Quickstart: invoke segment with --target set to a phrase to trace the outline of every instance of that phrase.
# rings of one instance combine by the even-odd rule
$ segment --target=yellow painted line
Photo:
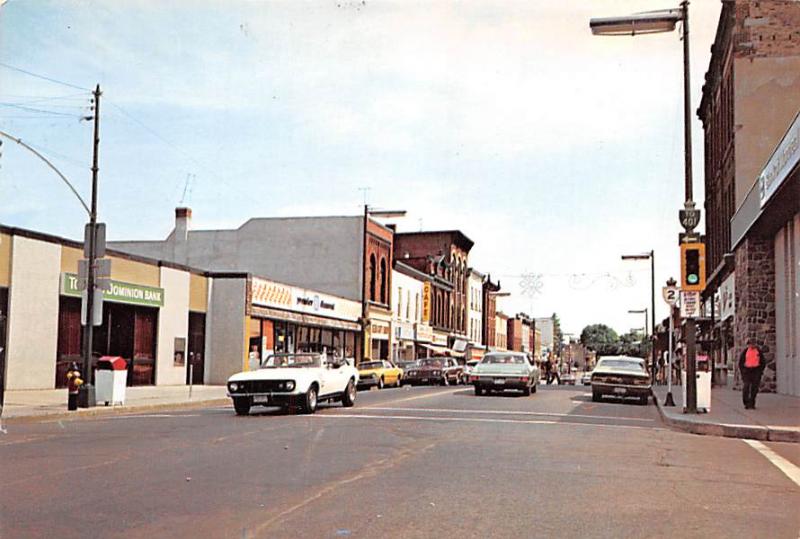
[[[642,430],[667,430],[662,428],[631,425],[614,425],[594,423],[589,423],[567,422],[548,420],[534,420],[491,418],[440,417],[428,416],[376,415],[362,414],[326,414],[312,416],[316,418],[369,419],[422,421],[439,422],[467,422],[542,425],[571,426],[579,426],[603,428],[633,429]]]
[[[459,388],[445,391],[440,391],[433,393],[431,393],[398,399],[377,403],[373,405],[363,406],[358,408],[370,408],[384,406],[390,404],[394,404],[402,402],[407,402],[422,399],[451,394],[464,390],[463,386]]]
[[[495,410],[444,409],[434,408],[412,408],[390,407],[368,406],[373,410],[397,411],[420,412],[437,412],[467,414],[515,415],[545,416],[554,417],[574,418],[597,419],[607,419],[628,421],[651,422],[655,422],[655,419],[637,418],[632,418],[615,416],[557,413],[523,411]]]

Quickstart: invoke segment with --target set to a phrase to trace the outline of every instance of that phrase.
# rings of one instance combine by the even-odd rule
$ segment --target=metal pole
[[[650,333],[652,366],[651,371],[651,384],[655,386],[656,380],[657,358],[656,354],[655,339],[655,290],[654,265],[654,250],[650,250],[651,270],[651,335]]]
[[[87,300],[86,311],[87,317],[84,335],[83,366],[83,375],[86,382],[86,391],[93,382],[91,369],[93,340],[94,299],[95,287],[95,269],[97,202],[99,132],[99,114],[101,90],[98,83],[93,93],[94,99],[94,137],[93,152],[91,205],[89,215],[89,253],[87,277]]]
[[[689,35],[689,0],[684,0],[681,4],[683,19],[683,57],[684,79],[684,124],[685,186],[685,198],[687,203],[692,203],[693,198],[692,179],[691,113]],[[686,322],[686,394],[685,413],[696,413],[696,326],[694,318],[688,318]]]
[[[189,400],[193,399],[192,398],[193,378],[193,364],[189,363]]]
[[[360,361],[364,361],[366,357],[367,343],[366,344],[367,330],[367,309],[366,286],[367,241],[367,234],[369,207],[365,202],[364,206],[363,225],[362,250],[361,274],[362,321],[361,356]]]
[[[665,399],[664,406],[673,407],[675,406],[672,393],[673,354],[674,331],[673,312],[673,307],[670,305],[669,320],[669,327],[668,362],[667,385],[667,394]]]

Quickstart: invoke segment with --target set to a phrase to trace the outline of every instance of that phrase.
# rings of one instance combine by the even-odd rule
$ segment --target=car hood
[[[242,372],[235,374],[228,379],[228,382],[237,382],[251,380],[282,380],[291,379],[295,380],[306,377],[315,377],[321,369],[317,368],[301,367],[303,368],[268,368]]]
[[[423,366],[421,367],[414,367],[407,370],[410,371],[422,371],[420,372],[435,371],[442,370],[445,368],[441,366]]]
[[[373,369],[358,369],[359,375],[363,377],[378,374],[384,369],[382,368],[375,368]]]

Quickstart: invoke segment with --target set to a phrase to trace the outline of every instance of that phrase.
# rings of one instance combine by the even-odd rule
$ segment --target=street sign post
[[[679,221],[688,234],[700,223],[701,212],[699,209],[695,209],[693,201],[686,201],[683,210],[679,210]]]
[[[681,304],[680,308],[681,310],[681,315],[683,318],[692,319],[697,318],[701,315],[700,308],[700,292],[692,291],[684,291],[682,290],[680,294]]]
[[[676,286],[666,286],[662,288],[662,295],[664,300],[668,305],[672,306],[676,305],[678,301],[679,291]]]

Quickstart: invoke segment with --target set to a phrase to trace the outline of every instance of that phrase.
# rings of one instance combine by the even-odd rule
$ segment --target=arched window
[[[385,258],[381,258],[380,265],[380,301],[383,305],[387,303],[386,292],[387,281],[386,266],[386,262]]]
[[[375,292],[376,280],[376,259],[374,254],[370,254],[369,271],[369,300],[374,301],[376,296]]]

